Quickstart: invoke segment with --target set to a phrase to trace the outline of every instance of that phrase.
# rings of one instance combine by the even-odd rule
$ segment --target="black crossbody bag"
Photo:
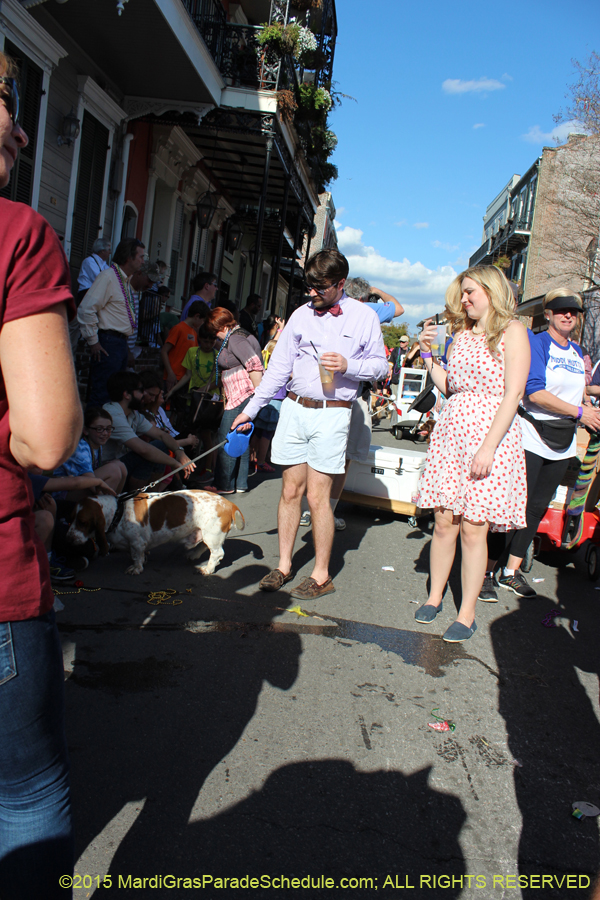
[[[573,439],[578,424],[578,420],[571,417],[566,417],[554,420],[543,420],[537,419],[528,412],[520,405],[517,411],[519,416],[523,418],[533,426],[545,444],[554,451],[561,452],[569,448]]]

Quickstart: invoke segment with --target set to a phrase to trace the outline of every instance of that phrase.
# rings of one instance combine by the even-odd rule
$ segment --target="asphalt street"
[[[572,803],[585,800],[600,805],[599,590],[589,581],[580,553],[536,560],[531,574],[540,597],[525,602],[503,589],[497,604],[477,604],[477,633],[464,645],[447,645],[441,639],[460,601],[459,560],[454,568],[440,617],[430,626],[415,623],[414,611],[426,599],[431,523],[412,528],[404,517],[340,503],[347,529],[336,533],[332,565],[336,591],[303,610],[285,591],[267,595],[258,590],[259,579],[277,563],[276,510],[280,487],[279,476],[254,476],[250,493],[235,498],[246,519],[246,530],[227,539],[224,559],[214,576],[202,577],[180,547],[171,545],[153,550],[140,577],[123,574],[129,560],[121,552],[96,561],[82,575],[87,591],[65,586],[58,618],[65,660],[67,717],[76,828],[76,900],[93,896],[170,898],[207,897],[336,897],[589,898],[589,882],[600,869],[598,819],[572,817]],[[311,573],[311,529],[299,530],[294,566],[300,578]],[[436,716],[456,723],[453,731],[435,732]],[[554,629],[541,624],[551,610],[559,611]],[[398,446],[380,429],[372,442]],[[163,602],[149,595],[164,590]]]

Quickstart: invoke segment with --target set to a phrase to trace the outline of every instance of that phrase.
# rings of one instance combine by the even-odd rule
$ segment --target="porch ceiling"
[[[42,16],[49,15],[58,25],[126,95],[142,97],[209,103],[213,100],[205,84],[155,2],[132,0],[126,4],[122,16],[117,15],[115,0],[70,0],[65,4],[47,3],[40,7],[33,7],[30,11],[43,25]]]
[[[203,169],[211,179],[211,189],[224,197],[236,211],[245,233],[252,234],[256,232],[257,224],[256,218],[262,187],[266,150],[265,137],[259,134],[231,132],[227,130],[194,125],[189,115],[168,114],[164,116],[148,116],[146,120],[181,126],[201,152]],[[279,216],[284,197],[286,174],[276,149],[273,147],[270,164],[262,242],[263,249],[277,252],[280,225]],[[289,190],[286,224],[291,234],[295,234],[299,205],[292,189]],[[284,239],[282,256],[292,256],[292,250]],[[245,212],[244,207],[252,208]]]

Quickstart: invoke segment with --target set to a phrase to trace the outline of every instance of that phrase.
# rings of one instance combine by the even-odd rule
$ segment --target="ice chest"
[[[411,516],[418,515],[420,511],[412,499],[417,489],[420,476],[425,466],[427,452],[414,449],[400,449],[371,445],[368,457],[364,462],[351,461],[345,486],[341,499],[358,504]]]

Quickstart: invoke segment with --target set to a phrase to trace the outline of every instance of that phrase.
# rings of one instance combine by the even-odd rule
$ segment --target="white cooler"
[[[426,463],[426,451],[414,449],[397,450],[393,448],[371,445],[367,460],[363,462],[351,461],[344,490],[341,496],[342,500],[410,516],[419,515],[421,511],[412,500],[417,490],[419,479]]]

